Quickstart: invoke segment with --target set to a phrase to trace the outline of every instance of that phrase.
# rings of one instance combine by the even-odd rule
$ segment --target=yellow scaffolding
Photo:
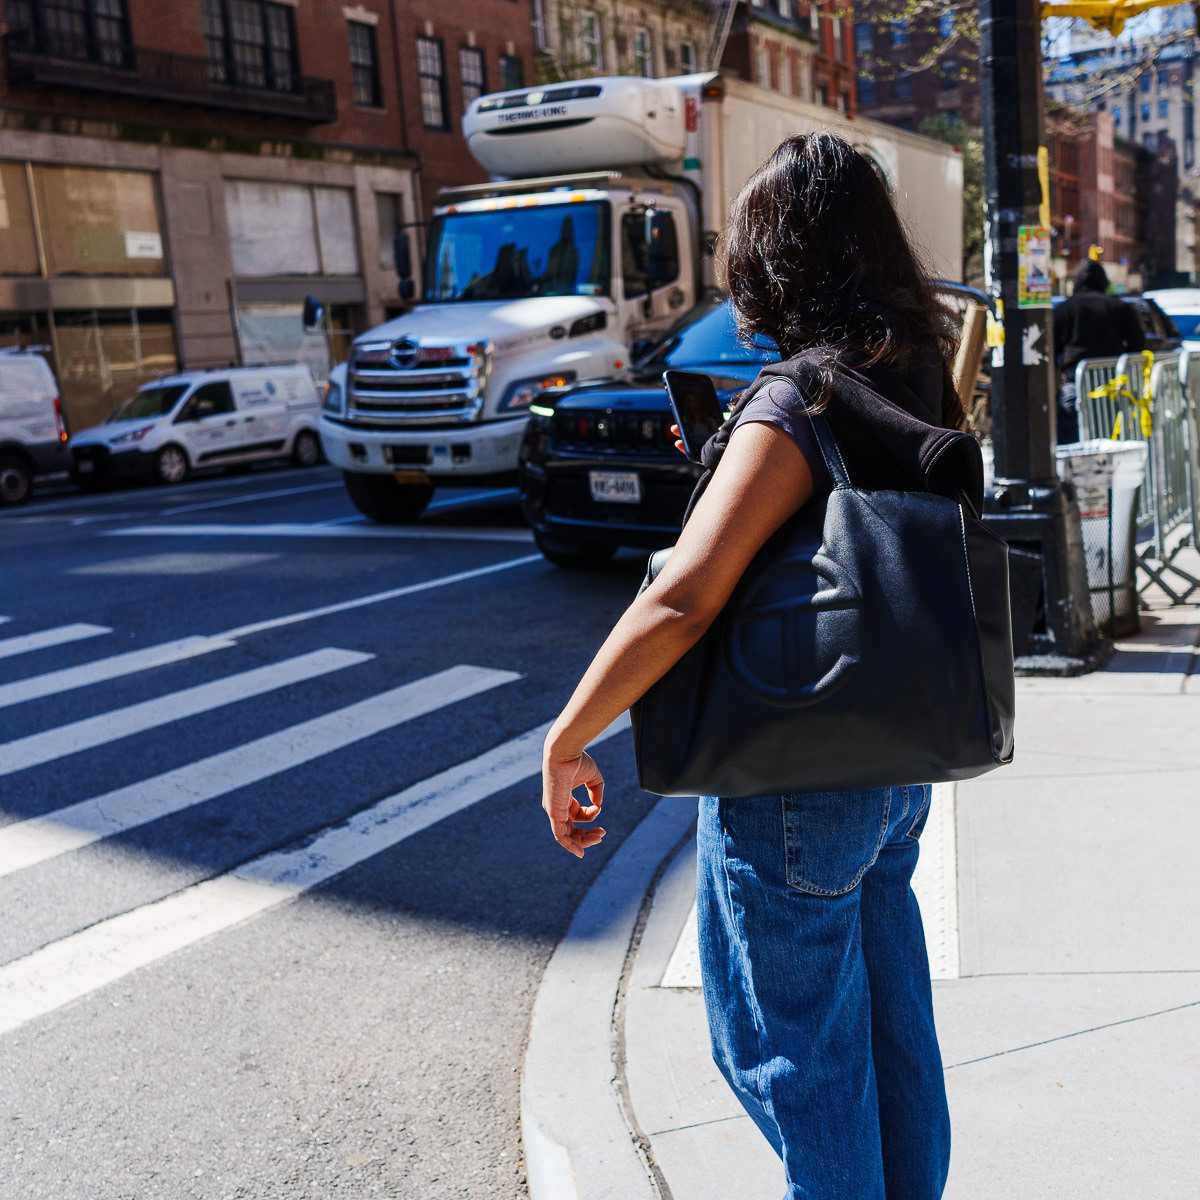
[[[1084,19],[1096,29],[1108,32],[1114,36],[1119,35],[1129,19],[1154,8],[1178,5],[1181,0],[1061,0],[1044,0],[1041,6],[1042,19],[1057,17]]]

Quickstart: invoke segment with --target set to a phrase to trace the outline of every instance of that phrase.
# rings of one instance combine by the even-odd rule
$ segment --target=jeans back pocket
[[[878,856],[889,826],[894,791],[904,795],[904,789],[881,788],[857,791],[816,792],[782,796],[787,881],[790,886],[806,893],[831,896],[844,894],[854,889]]]

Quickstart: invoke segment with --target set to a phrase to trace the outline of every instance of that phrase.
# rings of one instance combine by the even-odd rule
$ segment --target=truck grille
[[[436,422],[469,422],[477,420],[482,401],[470,359],[457,357],[440,362],[437,366],[402,369],[373,362],[366,367],[356,359],[351,362],[348,378],[348,400],[346,418],[351,422],[360,417],[374,424],[402,426]]]

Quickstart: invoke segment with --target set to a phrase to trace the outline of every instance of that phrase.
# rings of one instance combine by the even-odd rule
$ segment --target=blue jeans
[[[698,833],[698,917],[703,986],[714,1060],[740,1101],[784,1163],[790,1200],[939,1200],[948,1172],[950,1129],[922,922],[910,883],[930,800],[928,785],[863,791],[738,798],[700,797]]]

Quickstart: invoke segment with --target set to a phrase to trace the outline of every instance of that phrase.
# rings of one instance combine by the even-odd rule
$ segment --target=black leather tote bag
[[[974,777],[1011,761],[1013,751],[1014,677],[1006,543],[983,526],[967,502],[931,492],[856,490],[825,416],[813,416],[813,428],[834,485],[826,500],[810,502],[769,539],[751,563],[720,616],[700,640],[631,710],[639,778],[643,789],[662,795],[755,796],[943,782]],[[653,555],[643,589],[650,585],[670,550]]]

